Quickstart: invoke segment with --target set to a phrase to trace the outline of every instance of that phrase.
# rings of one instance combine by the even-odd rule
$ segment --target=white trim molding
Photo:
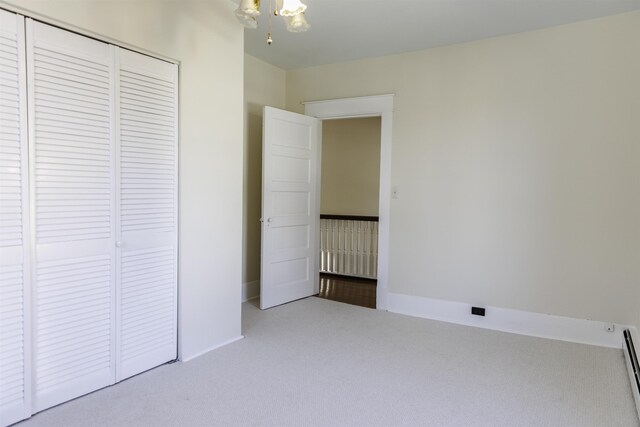
[[[598,346],[622,349],[623,340],[623,330],[630,327],[622,324],[615,324],[614,332],[607,332],[605,328],[606,322],[581,319],[495,307],[484,307],[486,312],[484,317],[471,314],[471,304],[462,303],[393,293],[388,293],[388,311],[396,313],[440,321],[530,336]]]
[[[242,285],[242,303],[258,298],[260,295],[260,280],[255,280],[257,281],[245,282]]]
[[[365,117],[381,117],[380,185],[379,204],[378,257],[377,288],[377,309],[387,310],[389,249],[390,215],[391,183],[392,128],[394,101],[394,94],[381,95],[303,102],[305,109],[305,115],[316,117],[321,120],[330,119],[339,119]],[[318,145],[321,150],[321,126],[319,126],[320,141]],[[319,246],[316,250],[316,259],[319,260]],[[318,172],[322,169],[318,163]],[[319,162],[322,156],[318,155]],[[320,206],[318,202],[318,215]]]
[[[244,337],[245,336],[241,335],[237,337],[224,342],[208,348],[200,352],[190,356],[187,358],[180,358],[179,360],[184,363],[188,362],[201,356],[205,355],[205,354],[222,347],[240,340],[244,338]]]
[[[301,103],[305,106],[305,115],[312,116],[321,119],[373,116],[379,116],[383,113],[388,112],[393,112],[394,98],[394,94],[387,94],[383,95],[366,96],[353,98],[345,98],[329,100],[311,101]]]

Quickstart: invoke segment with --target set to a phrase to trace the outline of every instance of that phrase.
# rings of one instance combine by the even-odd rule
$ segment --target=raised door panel
[[[31,203],[32,207],[34,259],[34,356],[35,412],[113,383],[115,379],[115,265],[114,261],[115,209],[113,189],[114,165],[114,138],[113,134],[114,108],[114,47],[103,43],[27,19],[27,58],[29,86]]]
[[[118,288],[117,381],[121,380],[177,358],[177,129],[177,65],[122,49],[118,49],[116,93],[117,98],[118,202],[118,246],[117,253],[119,277]]]
[[[28,417],[30,413],[29,315],[30,307],[28,236],[29,228],[27,185],[26,79],[24,47],[24,17],[0,9],[0,425],[7,425]]]

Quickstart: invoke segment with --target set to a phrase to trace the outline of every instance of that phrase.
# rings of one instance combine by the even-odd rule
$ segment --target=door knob
[[[116,241],[115,246],[118,248],[122,247],[122,242],[120,241]]]

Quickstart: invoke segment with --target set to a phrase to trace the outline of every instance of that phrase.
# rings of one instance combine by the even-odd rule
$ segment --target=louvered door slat
[[[26,85],[26,69],[24,31],[24,18],[15,14],[0,10],[0,425],[8,425],[30,416],[30,296],[29,281],[30,273],[28,241],[29,235],[27,164]]]
[[[120,49],[117,88],[118,112],[117,116],[118,178],[118,227],[123,245],[117,253],[119,263],[118,346],[117,380],[121,380],[176,358],[177,340],[177,128],[176,100],[177,70],[175,65]]]
[[[113,249],[115,233],[113,178],[114,174],[113,95],[114,58],[113,48],[106,44],[42,24],[28,21],[27,26],[29,75],[33,83],[30,87],[32,186],[31,195],[34,207],[35,248],[37,260],[34,279],[35,285],[35,411],[41,410],[113,383],[115,379],[115,267]]]
[[[74,43],[78,38],[42,25],[42,33],[54,33],[52,39],[34,39],[33,62],[35,110],[35,152],[37,169],[35,174],[36,188],[36,238],[41,243],[70,243],[76,240],[112,239],[112,146],[111,124],[109,114],[113,101],[110,78],[111,68],[108,45],[87,40]],[[91,216],[77,214],[73,207],[94,205]],[[68,208],[66,217],[58,210],[52,210],[51,199]],[[81,111],[87,106],[100,109],[108,114],[92,115]],[[63,180],[48,180],[52,172],[67,172],[67,178]],[[75,107],[61,112],[55,107],[61,103]],[[96,51],[87,51],[97,44]],[[95,58],[101,51],[103,58]]]

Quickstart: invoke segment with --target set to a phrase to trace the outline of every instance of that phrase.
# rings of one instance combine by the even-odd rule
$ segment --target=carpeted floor
[[[261,312],[250,302],[243,306],[243,329],[246,338],[185,364],[165,365],[116,385],[43,412],[22,423],[18,427],[49,426],[390,426],[638,426],[622,351],[522,336],[408,317],[315,298],[310,298]]]

